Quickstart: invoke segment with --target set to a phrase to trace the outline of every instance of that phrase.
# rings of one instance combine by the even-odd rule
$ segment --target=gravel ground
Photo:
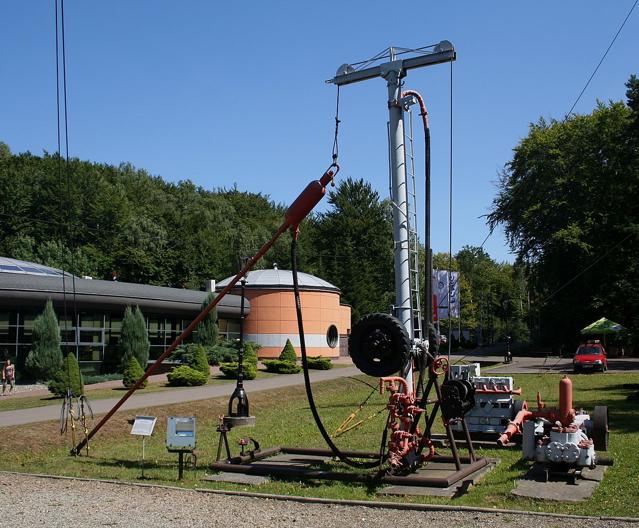
[[[129,486],[98,482],[49,479],[24,475],[2,474],[0,481],[0,526],[13,527],[110,527],[162,528],[167,527],[214,527],[253,526],[261,528],[282,527],[348,527],[385,528],[399,524],[421,526],[427,524],[429,528],[478,528],[504,527],[549,528],[568,525],[572,528],[636,527],[639,523],[597,519],[565,519],[530,515],[465,512],[403,511],[355,506],[305,504],[293,502],[212,494],[148,487]]]

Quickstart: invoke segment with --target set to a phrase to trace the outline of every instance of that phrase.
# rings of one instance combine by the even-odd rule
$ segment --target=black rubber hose
[[[362,469],[370,469],[379,467],[383,462],[384,457],[383,453],[386,435],[383,435],[382,444],[380,450],[380,459],[373,462],[365,462],[354,460],[343,454],[331,439],[322,422],[315,404],[310,381],[305,342],[305,334],[304,332],[299,289],[297,263],[297,240],[295,235],[292,237],[291,250],[292,274],[297,318],[300,341],[301,355],[305,386],[308,403],[319,431],[332,452],[339,460],[352,467]]]

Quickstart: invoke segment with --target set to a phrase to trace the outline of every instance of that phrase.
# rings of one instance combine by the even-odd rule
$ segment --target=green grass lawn
[[[249,489],[243,485],[202,482],[207,467],[214,459],[218,438],[215,427],[227,404],[227,397],[212,400],[183,403],[164,408],[151,408],[120,412],[97,434],[91,445],[90,456],[72,457],[67,454],[71,444],[69,436],[59,437],[56,423],[36,424],[13,428],[0,428],[0,469],[39,473],[136,481],[140,474],[141,440],[129,434],[130,428],[126,420],[137,414],[149,414],[159,417],[155,433],[146,443],[146,482],[194,487],[238,490]],[[516,481],[529,468],[529,463],[520,461],[520,450],[478,449],[480,455],[499,458],[501,462],[464,496],[454,499],[423,497],[380,499],[397,501],[438,503],[594,515],[635,516],[639,493],[639,411],[637,401],[628,401],[627,396],[638,389],[623,388],[624,384],[639,383],[639,374],[573,375],[575,406],[591,410],[595,405],[608,405],[611,413],[611,450],[605,455],[614,457],[614,466],[610,467],[592,499],[580,504],[560,503],[519,498],[510,494]],[[258,418],[255,429],[235,429],[229,436],[232,446],[237,452],[236,441],[243,435],[258,439],[263,447],[284,446],[325,447],[315,427],[302,387],[290,387],[272,391],[249,394],[252,413]],[[372,392],[371,388],[353,379],[345,378],[317,384],[314,388],[317,403],[328,430],[332,431]],[[275,479],[268,483],[249,488],[260,492],[347,499],[378,500],[375,488],[360,484],[315,481],[301,482]],[[166,416],[196,416],[198,431],[198,470],[186,472],[184,482],[177,483],[177,455],[168,453],[165,447]],[[337,443],[344,449],[377,450],[386,414],[382,413],[358,429],[340,437]],[[533,403],[538,389],[549,406],[557,403],[559,374],[517,375],[515,379],[529,401]],[[360,415],[365,418],[385,406],[385,398],[374,393]],[[377,379],[361,377],[375,386]]]

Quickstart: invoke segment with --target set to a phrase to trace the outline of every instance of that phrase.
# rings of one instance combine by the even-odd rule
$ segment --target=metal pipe
[[[403,109],[400,103],[401,93],[401,79],[403,73],[400,61],[388,63],[383,76],[387,82],[388,94],[391,183],[391,199],[395,206],[392,210],[394,239],[395,300],[395,315],[405,327],[412,342],[414,336],[413,331],[410,283],[410,262],[409,247],[408,204],[405,159]],[[407,362],[402,371],[402,377],[407,380],[409,392],[413,390],[412,371],[412,359]]]

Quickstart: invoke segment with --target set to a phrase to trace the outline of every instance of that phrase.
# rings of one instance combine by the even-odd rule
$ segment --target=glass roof
[[[37,275],[56,276],[62,276],[63,274],[62,270],[34,263],[4,257],[0,257],[0,273],[13,273]]]

